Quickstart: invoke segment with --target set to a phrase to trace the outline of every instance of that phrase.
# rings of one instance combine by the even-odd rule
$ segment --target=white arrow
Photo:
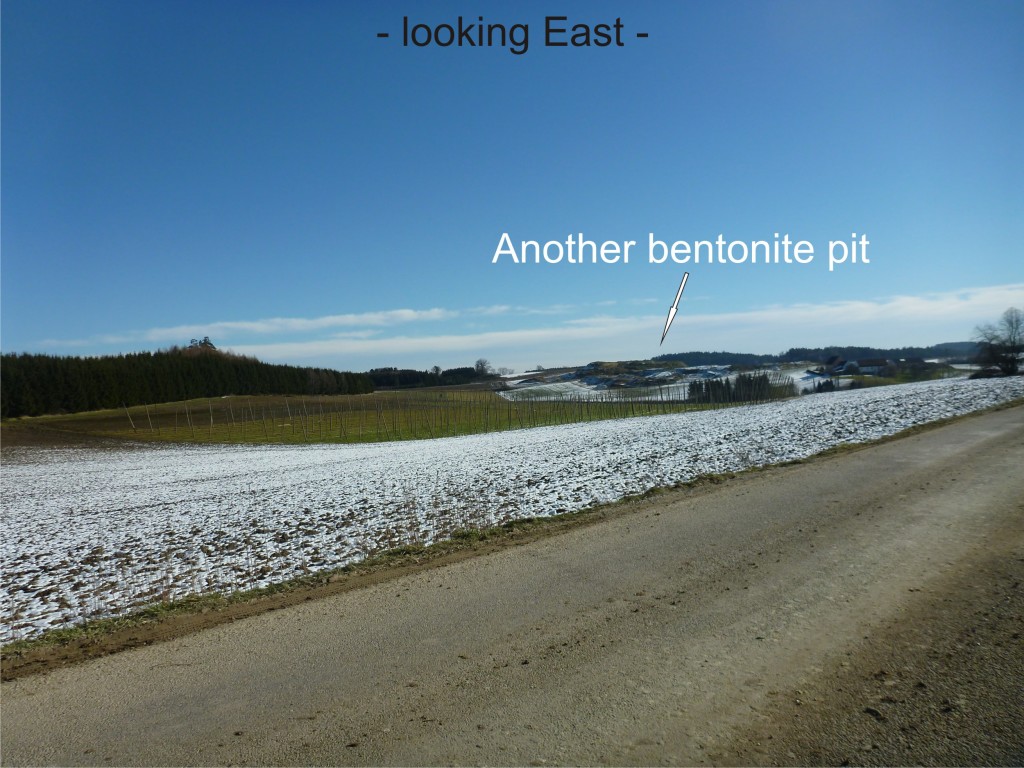
[[[665,325],[661,339],[660,345],[662,345],[666,336],[678,311],[678,306],[688,278],[688,272],[685,271],[681,281],[674,301],[669,310]]]

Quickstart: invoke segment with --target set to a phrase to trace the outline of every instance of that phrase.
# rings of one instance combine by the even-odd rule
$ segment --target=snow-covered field
[[[566,399],[602,402],[621,400],[668,400],[673,399],[684,400],[688,395],[689,381],[682,381],[656,386],[615,389],[593,386],[577,380],[570,380],[541,384],[535,384],[497,392],[502,398],[515,401],[531,400],[542,401],[557,401]]]
[[[4,642],[93,617],[122,613],[145,604],[202,592],[244,589],[359,560],[373,550],[446,537],[455,529],[575,510],[699,476],[805,457],[837,444],[870,440],[926,422],[1024,396],[1024,378],[969,381],[961,379],[816,395],[772,404],[423,441],[351,446],[202,446],[184,447],[144,446],[113,450],[12,448],[3,450],[2,489],[2,638]]]

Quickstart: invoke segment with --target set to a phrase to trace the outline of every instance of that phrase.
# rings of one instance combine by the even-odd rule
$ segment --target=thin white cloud
[[[372,338],[378,336],[382,333],[382,329],[365,329],[367,330],[349,331],[332,334],[330,338],[341,339],[351,338],[354,339],[363,339]]]
[[[40,343],[45,346],[82,347],[100,345],[130,344],[144,342],[162,342],[187,343],[189,339],[210,336],[215,340],[226,337],[232,338],[239,334],[266,335],[303,333],[345,327],[353,328],[361,326],[388,327],[407,323],[450,320],[459,316],[459,312],[441,308],[433,308],[425,310],[399,309],[373,312],[332,315],[313,318],[272,318],[250,321],[225,321],[154,328],[138,332],[114,335],[108,334],[82,339],[47,339]]]
[[[996,318],[1008,305],[1024,306],[1024,283],[920,295],[768,307],[738,312],[693,314],[682,308],[670,333],[671,349],[725,348],[746,352],[778,352],[790,347],[849,343],[882,346],[908,346],[967,339],[977,323]],[[404,335],[369,339],[344,338],[233,347],[236,351],[265,359],[290,360],[389,358],[396,361],[410,355],[502,354],[528,360],[548,353],[568,362],[568,356],[584,359],[625,359],[658,354],[658,342],[665,318],[660,314],[619,317],[604,314],[577,318],[545,327],[419,336]]]
[[[893,296],[868,300],[848,300],[818,304],[805,303],[783,306],[773,305],[759,309],[733,313],[690,315],[681,312],[676,321],[724,326],[744,326],[757,325],[770,326],[810,324],[846,327],[854,331],[865,324],[876,323],[941,322],[944,326],[954,322],[974,323],[984,321],[986,317],[996,317],[1009,306],[1024,303],[1024,283],[910,296]],[[972,331],[969,324],[961,333],[966,337]]]
[[[104,345],[117,345],[137,343],[140,339],[138,335],[125,335],[103,334],[94,337],[77,339],[44,339],[39,342],[40,346],[44,347],[83,348]]]
[[[594,318],[590,323],[583,319],[577,324],[542,328],[428,336],[400,336],[372,339],[324,339],[293,343],[263,344],[232,346],[233,351],[266,359],[284,360],[334,356],[387,355],[395,356],[413,352],[420,353],[428,350],[439,353],[465,352],[480,349],[505,349],[513,347],[604,338],[649,327],[653,318]]]
[[[311,318],[272,318],[253,321],[226,321],[152,329],[144,332],[144,339],[152,341],[161,341],[188,338],[204,335],[229,335],[233,333],[269,334],[298,333],[341,327],[372,326],[389,326],[412,322],[433,321],[451,319],[458,316],[457,312],[440,308],[424,310],[400,309],[374,312],[333,315]]]
[[[513,310],[513,307],[509,305],[495,305],[493,306],[486,306],[476,307],[466,311],[467,313],[476,315],[493,316],[506,314]]]
[[[578,309],[574,305],[557,304],[539,307],[503,305],[483,306],[462,310],[435,308],[423,310],[401,309],[322,316],[313,318],[280,317],[246,321],[220,321],[154,328],[120,334],[104,334],[86,338],[41,340],[40,346],[51,348],[83,348],[101,346],[128,346],[146,344],[187,344],[190,339],[208,336],[218,343],[224,343],[236,349],[233,343],[240,335],[257,336],[294,335],[340,328],[359,329],[331,335],[333,339],[366,338],[379,332],[366,330],[366,326],[382,329],[409,323],[444,321],[473,316],[536,315],[566,315]]]
[[[779,352],[790,347],[859,344],[874,346],[922,345],[970,338],[976,324],[993,321],[1009,306],[1024,307],[1024,283],[915,295],[901,295],[859,300],[768,306],[734,312],[700,313],[685,299],[663,350],[658,344],[665,319],[661,307],[644,307],[637,316],[616,317],[605,312],[579,317],[579,307],[560,305],[536,308],[506,305],[457,310],[438,308],[426,310],[403,309],[315,318],[278,318],[159,328],[135,334],[109,335],[88,340],[54,341],[52,345],[77,348],[107,344],[125,345],[167,340],[182,344],[185,339],[208,335],[234,351],[272,361],[336,365],[358,370],[365,362],[402,365],[423,357],[455,363],[467,356],[485,354],[499,363],[517,366],[603,359],[637,359],[672,350],[725,349],[741,352]],[[415,335],[397,330],[401,324],[459,319],[467,323],[455,331]],[[502,317],[502,330],[476,328],[472,317]],[[253,343],[236,344],[228,332],[253,334]],[[331,328],[345,329],[326,337],[316,333]],[[535,327],[536,316],[550,315],[542,327]],[[287,341],[268,338],[276,334],[291,334]]]
[[[544,307],[540,307],[518,306],[514,309],[517,313],[525,315],[553,315],[566,314],[577,309],[576,305],[566,304],[557,304]]]

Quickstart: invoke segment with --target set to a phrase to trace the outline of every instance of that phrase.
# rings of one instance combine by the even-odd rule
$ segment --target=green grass
[[[582,399],[508,401],[492,391],[474,389],[421,389],[358,395],[311,397],[289,396],[230,396],[72,414],[13,419],[4,422],[5,437],[27,431],[59,441],[60,437],[88,436],[170,443],[260,444],[355,443],[424,439],[687,411],[725,406],[696,405],[675,400],[647,400],[618,396],[599,401]]]
[[[867,387],[885,386],[903,384],[925,381],[939,380],[949,378],[965,378],[967,374],[948,367],[933,367],[917,371],[906,368],[901,368],[897,370],[894,376],[888,377],[869,375],[854,375],[841,377],[845,380],[857,381],[860,386]]]

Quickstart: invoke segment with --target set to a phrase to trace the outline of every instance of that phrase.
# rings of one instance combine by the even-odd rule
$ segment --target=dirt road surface
[[[221,626],[192,636],[5,683],[2,688],[3,764],[349,764],[964,764],[1024,762],[1024,470],[1024,406],[964,419],[934,431],[803,464],[746,474],[717,487],[675,491],[637,504],[629,514],[541,541]]]

